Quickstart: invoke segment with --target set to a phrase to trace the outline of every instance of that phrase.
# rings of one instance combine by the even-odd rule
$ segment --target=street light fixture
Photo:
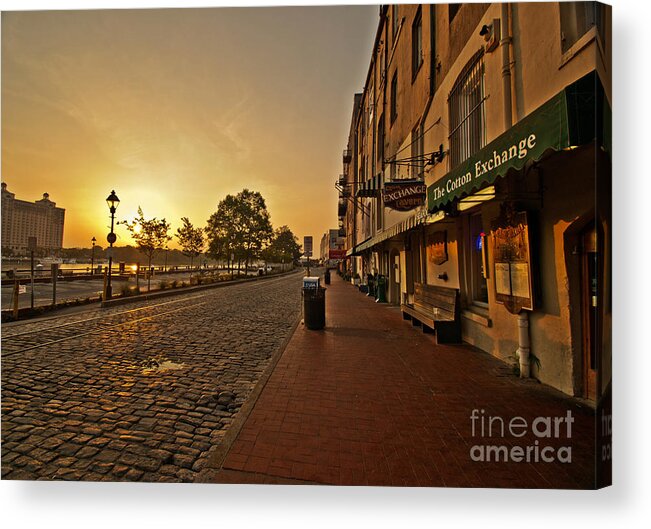
[[[109,253],[108,278],[106,292],[106,299],[111,299],[112,297],[111,272],[112,266],[112,259],[113,255],[112,248],[117,238],[114,232],[114,227],[115,213],[120,201],[114,190],[113,190],[106,200],[111,216],[111,230],[107,237],[107,241],[109,242]]]
[[[96,242],[96,238],[93,236],[91,240],[92,244],[91,264],[91,277],[94,273],[94,255]]]

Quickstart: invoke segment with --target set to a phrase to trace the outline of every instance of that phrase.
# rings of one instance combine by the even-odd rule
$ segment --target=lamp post
[[[92,240],[91,238],[92,245],[91,264],[91,278],[94,273],[94,254],[95,250],[94,250],[96,243],[96,238],[93,236]]]
[[[111,272],[113,252],[112,251],[113,244],[115,243],[117,238],[114,232],[114,227],[115,213],[120,201],[114,190],[113,190],[106,200],[111,216],[111,230],[107,237],[107,240],[109,244],[109,258],[106,294],[106,299],[111,299],[112,297]]]

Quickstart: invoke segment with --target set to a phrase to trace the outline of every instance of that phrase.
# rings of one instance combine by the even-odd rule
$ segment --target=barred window
[[[466,66],[458,78],[450,93],[448,100],[450,119],[450,133],[449,137],[450,153],[450,169],[454,168],[485,145],[484,84],[483,50],[480,50]]]

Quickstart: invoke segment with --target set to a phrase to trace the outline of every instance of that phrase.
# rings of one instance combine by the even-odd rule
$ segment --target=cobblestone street
[[[2,333],[2,479],[37,479],[192,482],[207,462],[211,448],[217,446],[273,356],[292,330],[299,313],[301,274],[290,275],[152,301],[3,326]]]

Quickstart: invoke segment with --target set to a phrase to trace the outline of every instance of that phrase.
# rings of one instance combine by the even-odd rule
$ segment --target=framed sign
[[[427,188],[425,184],[421,180],[413,181],[398,181],[386,182],[382,191],[383,194],[384,206],[399,211],[409,211],[421,206],[425,203]]]
[[[523,310],[533,310],[534,306],[529,235],[529,224],[526,212],[510,212],[504,214],[493,222],[492,235],[494,258],[494,269],[496,300],[504,305],[509,312],[516,314]]]
[[[427,254],[429,263],[435,265],[440,265],[444,263],[448,260],[447,245],[447,231],[440,231],[429,235],[427,239]]]

